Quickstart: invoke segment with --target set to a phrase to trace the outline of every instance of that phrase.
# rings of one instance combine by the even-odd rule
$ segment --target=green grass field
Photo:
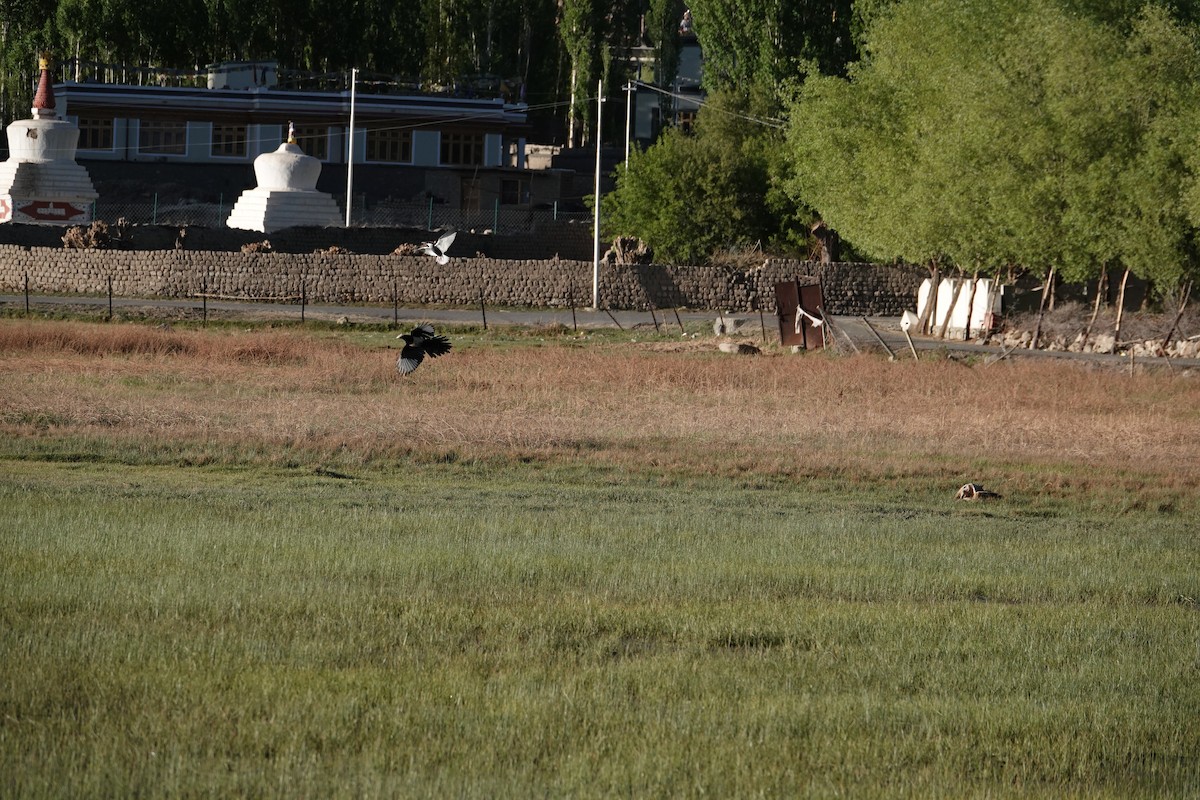
[[[1126,492],[1163,476],[1137,460],[1086,482],[1087,469],[1010,456],[991,464],[1014,490],[995,503],[957,503],[944,467],[857,477],[831,455],[801,476],[746,457],[724,472],[687,464],[701,449],[687,432],[654,439],[669,455],[659,467],[589,421],[603,458],[578,452],[504,456],[505,430],[479,455],[413,442],[408,452],[370,457],[290,444],[286,464],[261,454],[272,438],[256,428],[216,459],[207,433],[165,433],[151,398],[176,392],[177,361],[83,355],[82,374],[10,350],[0,361],[0,622],[0,795],[8,797],[243,796],[613,797],[1196,797],[1200,792],[1200,547],[1193,465],[1144,501]],[[11,388],[14,375],[62,375],[80,390],[108,381],[115,372],[103,423],[46,389],[30,400]],[[346,392],[379,400],[408,389],[374,377]],[[1162,378],[1132,390],[1153,398],[1190,391]],[[232,386],[210,371],[197,377],[222,397]],[[449,358],[425,379],[455,380]],[[651,355],[668,373],[683,355]],[[35,418],[34,407],[52,408],[53,422]],[[313,396],[336,393],[322,376]],[[465,406],[481,399],[468,385]]]

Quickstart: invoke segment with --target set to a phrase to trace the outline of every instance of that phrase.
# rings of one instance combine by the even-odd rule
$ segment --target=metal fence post
[[[430,196],[428,202],[427,230],[433,230],[433,198],[434,197]]]
[[[499,231],[498,224],[499,206],[500,202],[497,197],[494,204],[493,225],[492,227],[493,235],[498,235]]]
[[[157,215],[158,197],[158,193],[155,193],[153,197],[152,218],[151,224],[157,224]]]

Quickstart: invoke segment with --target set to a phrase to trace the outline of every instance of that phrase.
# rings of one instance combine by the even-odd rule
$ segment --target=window
[[[328,130],[322,126],[295,126],[295,133],[298,145],[305,154],[323,161],[328,159]]]
[[[441,144],[440,163],[446,165],[482,165],[484,161],[484,138],[482,134],[443,133],[441,135]]]
[[[111,151],[113,147],[113,120],[90,117],[79,117],[78,126],[80,132],[78,149],[85,150],[104,150]]]
[[[412,138],[411,131],[405,130],[374,130],[368,129],[366,133],[366,161],[397,163],[410,163],[412,159]]]
[[[527,180],[515,179],[504,179],[501,184],[501,192],[500,203],[506,205],[519,205],[529,203],[529,183]]]
[[[186,139],[187,127],[185,122],[142,120],[139,127],[139,152],[147,154],[186,155]]]
[[[246,127],[242,125],[222,124],[214,124],[212,130],[211,155],[215,157],[245,157],[247,150],[246,146],[247,142]]]

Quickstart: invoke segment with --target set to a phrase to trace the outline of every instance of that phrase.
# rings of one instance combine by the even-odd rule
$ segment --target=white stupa
[[[0,164],[0,223],[7,222],[58,225],[87,224],[93,220],[93,201],[98,197],[87,170],[74,161],[80,129],[69,121],[57,118],[48,57],[42,56],[39,66],[41,73],[32,109],[33,119],[13,121],[6,129],[10,157]]]
[[[337,227],[342,223],[337,205],[329,194],[317,191],[315,187],[321,168],[320,160],[304,154],[296,142],[293,126],[289,123],[289,137],[276,151],[259,155],[253,163],[258,187],[243,192],[235,204],[226,222],[227,227],[267,232],[298,226]]]

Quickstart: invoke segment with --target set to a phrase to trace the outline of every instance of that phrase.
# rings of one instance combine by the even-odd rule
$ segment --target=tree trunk
[[[1123,315],[1125,292],[1130,271],[1127,267],[1123,275],[1120,286],[1117,299],[1117,308],[1116,317],[1113,334],[1114,337],[1113,350],[1109,352],[1115,351],[1119,343],[1120,333]]]
[[[936,304],[940,279],[940,272],[936,260],[930,262],[929,268],[931,284],[926,306],[920,313],[918,331],[923,334],[928,333],[935,316],[934,312]]]
[[[569,148],[575,148],[575,127],[576,115],[575,110],[576,88],[576,69],[573,64],[571,71],[570,79],[571,91],[568,107],[568,125],[567,140]]]
[[[973,306],[977,291],[979,271],[976,269],[973,275],[968,302],[968,308],[966,324],[964,332],[964,341],[970,341],[971,325],[971,321],[973,314]]]
[[[1107,289],[1107,268],[1101,270],[1097,285],[1096,294],[1092,313],[1088,323],[1083,333],[1080,346],[1081,351],[1085,350],[1089,338]]]
[[[1041,327],[1048,299],[1056,272],[1056,267],[1052,266],[1048,274],[1043,287],[1041,300],[1039,304],[1039,310],[1030,344],[1028,349],[1036,349],[1039,342]]]
[[[1160,346],[1161,354],[1166,356],[1166,349],[1170,341],[1176,330],[1186,308],[1192,289],[1192,284],[1190,281],[1187,285],[1181,292],[1180,304],[1171,326],[1165,336]]]
[[[956,283],[949,302],[947,314],[940,327],[938,333],[938,338],[944,339],[951,321],[955,308],[963,287],[963,280],[960,278]]]

